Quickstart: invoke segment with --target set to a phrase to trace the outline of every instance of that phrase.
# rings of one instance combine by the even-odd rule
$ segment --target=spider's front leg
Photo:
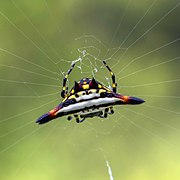
[[[115,75],[114,74],[105,61],[103,59],[103,62],[106,67],[110,73],[112,80],[112,88],[114,93],[116,93],[117,87],[117,83],[115,81]]]
[[[63,87],[61,93],[61,97],[64,98],[65,98],[68,92],[68,87],[66,86],[67,80],[69,75],[73,69],[75,65],[75,63],[73,63],[71,67],[68,71],[63,80]]]

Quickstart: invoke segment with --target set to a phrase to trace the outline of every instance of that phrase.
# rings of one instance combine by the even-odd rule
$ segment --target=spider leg
[[[108,114],[109,108],[106,108],[104,111],[104,118],[107,118]]]
[[[72,120],[73,117],[72,116],[68,116],[67,119],[68,121]]]
[[[108,113],[109,114],[114,114],[114,112],[113,107],[110,107]]]
[[[83,122],[85,119],[85,117],[84,117],[81,119],[79,119],[79,115],[74,115],[75,119],[76,117],[76,122],[79,123]]]
[[[103,62],[106,67],[110,73],[112,80],[112,84],[113,92],[115,92],[116,94],[117,84],[115,81],[115,75],[114,74],[105,61],[103,59]]]
[[[104,118],[103,111],[101,111],[99,116],[100,118]]]
[[[104,115],[102,110],[101,113],[99,116],[101,118],[107,118],[108,114],[109,108],[107,108],[104,110]]]
[[[71,67],[68,71],[63,80],[63,87],[61,93],[61,97],[64,98],[66,97],[68,91],[68,87],[66,85],[67,80],[69,75],[73,69],[75,65],[75,63],[73,63]]]

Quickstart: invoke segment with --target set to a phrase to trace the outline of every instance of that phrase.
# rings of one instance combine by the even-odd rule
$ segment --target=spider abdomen
[[[111,98],[107,97],[102,97],[104,98],[98,97],[100,98],[87,99],[80,101],[82,102],[77,102],[69,105],[65,107],[63,107],[58,111],[56,112],[59,113],[63,113],[67,114],[75,112],[78,112],[89,109],[101,107],[105,107],[113,105],[118,104],[118,101],[121,102],[118,98],[112,97]]]
[[[84,100],[87,100],[95,98],[100,97],[100,94],[98,93],[95,92],[97,91],[90,90],[88,91],[84,92],[86,91],[82,91],[78,93],[77,92],[78,96],[79,97],[75,98],[77,102]]]

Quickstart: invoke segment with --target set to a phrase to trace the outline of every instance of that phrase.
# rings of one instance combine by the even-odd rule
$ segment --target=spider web
[[[91,2],[70,1],[66,3],[59,1],[53,2],[44,0],[27,2],[13,0],[6,2],[1,2],[0,19],[2,26],[0,33],[1,37],[0,52],[1,111],[0,116],[0,133],[1,145],[0,149],[1,161],[1,179],[114,179],[173,179],[179,179],[180,146],[179,141],[180,131],[179,90],[180,86],[179,65],[180,55],[178,49],[180,40],[178,18],[180,5],[179,1],[164,2],[155,0],[151,2],[145,1],[133,1]],[[102,63],[102,59],[106,61],[115,74],[118,85],[118,92],[125,95],[129,95],[145,99],[146,103],[139,106],[125,106],[115,107],[115,115],[109,115],[107,119],[92,118],[78,125],[74,120],[69,122],[63,117],[39,127],[35,122],[38,117],[47,112],[61,102],[60,94],[63,77],[74,61],[76,65],[68,80],[69,89],[73,86],[74,81],[87,77],[94,77],[106,86],[111,87],[111,79],[107,70]]]

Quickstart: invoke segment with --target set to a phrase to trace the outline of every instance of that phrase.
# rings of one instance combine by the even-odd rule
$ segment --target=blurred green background
[[[180,11],[180,4],[178,0],[169,1],[117,0],[108,1],[96,0],[89,1],[71,0],[64,1],[54,0],[25,1],[21,0],[4,1],[0,0],[0,7],[0,141],[0,153],[1,157],[0,164],[0,180],[25,180],[55,180],[59,179],[77,180],[81,179],[90,180],[103,180],[110,179],[106,162],[107,160],[111,167],[114,179],[133,180],[172,180],[180,180],[180,113],[179,109],[180,103],[179,97],[180,82],[180,50],[180,27],[179,23]],[[73,86],[74,80],[93,76],[107,86],[110,81],[108,72],[102,65],[101,60],[105,59],[116,75],[119,94],[133,95],[145,99],[146,103],[138,106],[115,107],[115,114],[104,120],[99,118],[87,119],[83,124],[76,124],[75,120],[68,122],[65,116],[43,126],[39,126],[34,122],[38,117],[47,112],[61,102],[60,92],[64,74],[70,66],[72,61],[82,57],[69,78],[69,88]]]

